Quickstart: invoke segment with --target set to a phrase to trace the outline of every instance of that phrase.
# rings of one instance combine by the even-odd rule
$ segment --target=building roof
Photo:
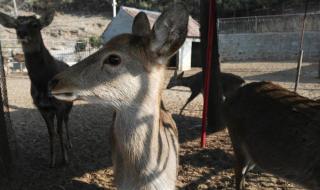
[[[102,38],[103,38],[105,42],[109,40],[113,37],[119,34],[124,33],[131,33],[131,29],[134,18],[138,13],[142,11],[145,12],[149,20],[151,26],[153,26],[155,22],[160,15],[161,13],[159,12],[144,10],[129,7],[121,6],[119,11],[117,15],[107,27],[103,34]],[[189,18],[188,29],[187,37],[190,38],[200,38],[200,33],[199,29],[200,27],[199,23],[190,16]]]
[[[151,25],[152,26],[153,26],[155,22],[160,15],[160,12],[144,10],[139,9],[135,8],[128,7],[122,6],[123,10],[127,12],[130,16],[135,17],[138,13],[142,11],[145,12],[148,18]],[[200,27],[199,23],[190,16],[189,15],[188,32],[188,37],[200,37],[200,33],[199,29]]]

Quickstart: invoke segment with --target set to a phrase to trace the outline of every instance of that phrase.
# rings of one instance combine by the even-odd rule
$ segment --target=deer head
[[[145,13],[141,12],[135,17],[132,28],[132,34],[123,34],[115,37],[108,42],[97,52],[61,73],[55,76],[49,85],[52,95],[61,100],[73,101],[79,98],[95,102],[102,102],[110,104],[116,108],[126,105],[131,105],[138,101],[141,101],[141,96],[147,96],[152,92],[158,93],[164,68],[169,59],[174,55],[184,42],[187,34],[188,14],[183,4],[175,4],[159,16],[151,31],[149,22]]]
[[[177,71],[175,71],[173,76],[171,77],[169,82],[166,88],[169,89],[170,89],[180,84],[179,81],[180,80],[183,78],[184,72],[181,72],[181,73],[177,75]]]
[[[4,26],[4,27],[16,29],[17,36],[18,38],[22,43],[24,45],[28,46],[27,50],[28,49],[32,49],[39,48],[38,46],[42,43],[41,33],[41,29],[47,26],[52,22],[54,15],[54,11],[48,11],[38,19],[36,16],[20,16],[16,18],[14,18],[1,12],[0,13],[0,24]]]

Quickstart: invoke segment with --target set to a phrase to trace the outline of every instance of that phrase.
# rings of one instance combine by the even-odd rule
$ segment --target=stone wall
[[[298,55],[300,42],[300,32],[283,32],[281,33],[261,33],[219,34],[219,45],[220,57],[222,61],[235,61],[258,60],[266,61],[297,60]],[[320,60],[320,32],[306,32],[304,42],[304,60]]]

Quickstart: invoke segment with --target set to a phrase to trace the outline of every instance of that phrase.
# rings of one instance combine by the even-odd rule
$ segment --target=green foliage
[[[75,45],[75,52],[85,51],[83,50],[85,50],[87,45],[87,41],[86,41],[82,39],[79,40],[78,39]]]
[[[89,43],[91,47],[95,48],[99,48],[102,44],[102,39],[101,38],[96,36],[93,36],[89,38]]]

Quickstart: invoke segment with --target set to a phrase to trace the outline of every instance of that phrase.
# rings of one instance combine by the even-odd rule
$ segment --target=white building
[[[119,11],[117,15],[107,27],[102,35],[102,39],[104,43],[111,39],[113,37],[120,34],[125,33],[131,33],[132,25],[135,16],[141,11],[145,12],[152,27],[153,25],[160,14],[159,12],[150,11],[127,7],[122,6]],[[184,44],[180,49],[176,57],[177,61],[178,70],[182,71],[191,69],[192,51],[193,43],[200,43],[200,32],[199,30],[200,26],[198,22],[191,17],[189,17],[189,21],[187,38]]]

